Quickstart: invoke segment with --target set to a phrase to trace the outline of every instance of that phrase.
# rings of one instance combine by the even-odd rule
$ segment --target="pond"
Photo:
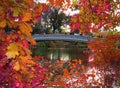
[[[36,47],[38,48],[33,48],[32,51],[33,51],[33,55],[38,55],[45,56],[49,58],[53,61],[57,59],[60,60],[67,62],[68,61],[74,59],[81,59],[85,61],[86,59],[87,61],[88,55],[84,52],[86,51],[80,48],[54,48],[40,47]]]

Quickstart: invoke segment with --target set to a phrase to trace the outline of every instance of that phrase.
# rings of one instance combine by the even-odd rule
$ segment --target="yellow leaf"
[[[15,8],[13,11],[13,15],[14,17],[18,17],[18,16],[20,12],[18,8]]]
[[[6,20],[2,20],[1,22],[0,20],[0,27],[3,28],[6,26]]]
[[[22,21],[30,21],[32,16],[31,13],[27,13],[29,12],[25,13],[22,19]]]
[[[7,47],[6,56],[9,58],[14,58],[19,55],[18,50],[19,52],[18,47],[16,43],[12,43],[8,45],[10,46]]]
[[[13,69],[16,69],[14,70],[19,71],[20,70],[20,66],[19,62],[16,62]]]

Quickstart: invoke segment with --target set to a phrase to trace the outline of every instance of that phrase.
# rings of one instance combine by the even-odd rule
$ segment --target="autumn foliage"
[[[84,72],[88,72],[89,68],[85,68],[85,67],[82,63],[81,59],[74,60],[70,61],[67,63],[68,67],[63,67],[65,63],[60,61],[56,62],[55,61],[55,66],[48,65],[47,67],[42,67],[40,63],[39,63],[34,59],[42,58],[40,57],[31,57],[32,53],[30,50],[29,45],[36,45],[36,43],[31,34],[32,32],[32,25],[34,25],[39,19],[40,21],[40,17],[41,13],[49,8],[46,4],[40,4],[42,3],[37,4],[32,0],[0,0],[0,88],[43,88],[44,85],[48,87],[49,86],[55,86],[59,88],[73,87],[73,88],[77,87],[81,87],[82,84],[82,88],[90,88],[92,85],[97,86],[106,86],[110,87],[113,82],[113,81],[109,81],[108,77],[115,81],[119,86],[120,84],[120,70],[119,66],[120,60],[120,35],[118,34],[103,36],[101,37],[103,38],[96,38],[93,40],[91,40],[88,46],[92,51],[90,52],[92,56],[88,59],[93,59],[91,60],[91,64],[97,68],[98,72],[101,71],[100,75],[104,74],[104,80],[100,79],[100,82],[93,81],[95,80],[93,79],[90,84],[86,80],[90,77],[95,78],[93,77],[95,76],[90,73],[88,74],[84,74]],[[77,8],[80,12],[72,17],[70,24],[72,30],[78,30],[82,33],[86,34],[91,32],[94,33],[101,33],[101,28],[104,28],[105,33],[106,32],[111,29],[114,29],[115,27],[120,25],[120,12],[116,10],[120,9],[120,5],[119,7],[120,1],[118,0],[81,0],[75,1],[74,0],[73,5],[71,5],[69,0],[48,0],[48,5],[68,7],[68,6],[72,6],[73,10],[76,6]],[[56,74],[60,69],[62,73]],[[62,3],[67,2],[68,5]],[[110,75],[107,73],[111,71]],[[91,72],[96,74],[95,71]],[[53,69],[52,71],[50,70]]]
[[[109,30],[111,28],[113,29],[114,28],[119,25],[120,25],[120,20],[119,11],[116,10],[120,9],[119,4],[120,4],[119,0],[113,1],[115,0],[98,0],[100,1],[94,0],[81,0],[77,2],[74,2],[73,5],[73,9],[77,7],[77,10],[79,10],[79,13],[74,15],[71,20],[70,24],[72,31],[79,30],[81,34],[82,33],[83,33],[87,34],[91,32],[96,33],[96,32],[100,32],[100,30],[103,26],[104,28],[104,30]]]
[[[90,57],[88,58],[88,62],[89,60],[91,66],[95,67],[98,71],[100,71],[103,76],[104,82],[103,87],[111,87],[115,87],[115,85],[120,85],[120,70],[119,66],[120,60],[120,34],[119,32],[115,32],[114,34],[114,30],[116,30],[116,27],[120,26],[120,17],[119,13],[120,6],[119,8],[120,1],[118,0],[98,0],[100,1],[94,0],[81,0],[79,1],[75,1],[73,4],[74,8],[72,9],[76,9],[79,10],[79,13],[74,15],[71,20],[70,25],[73,32],[77,30],[79,30],[80,33],[84,34],[88,34],[92,33],[94,37],[94,39],[89,41],[88,44],[88,48],[92,51],[88,52],[90,53]],[[112,31],[112,33],[109,33],[109,31]],[[114,83],[114,86],[113,85]]]
[[[116,34],[112,35],[107,34],[109,35],[103,37],[102,35],[103,38],[96,38],[90,43],[89,43],[88,47],[92,50],[91,53],[91,57],[89,57],[89,59],[92,65],[94,66],[101,71],[104,75],[105,80],[105,84],[104,85],[109,87],[112,86],[112,85],[114,81],[116,85],[120,85],[120,81],[119,83],[120,79],[119,80],[120,76],[120,63],[119,65],[120,61],[120,35]]]
[[[10,88],[27,88],[40,86],[45,79],[45,68],[42,67],[37,63],[33,61],[31,55],[32,53],[29,48],[29,44],[28,45],[29,41],[31,45],[36,45],[36,43],[32,37],[31,33],[32,31],[32,24],[33,24],[38,20],[39,14],[41,14],[43,10],[42,6],[44,6],[41,3],[40,7],[36,5],[35,7],[33,0],[27,0],[23,1],[19,0],[6,0],[8,1],[1,0],[0,3],[0,64],[0,87],[3,88],[5,87]]]

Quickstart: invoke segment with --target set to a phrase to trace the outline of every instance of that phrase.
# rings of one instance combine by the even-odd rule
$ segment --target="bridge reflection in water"
[[[61,34],[34,34],[33,37],[36,41],[42,41],[53,40],[64,41],[68,41],[81,42],[87,43],[88,41],[88,39],[93,39],[91,37],[79,35],[75,35]]]

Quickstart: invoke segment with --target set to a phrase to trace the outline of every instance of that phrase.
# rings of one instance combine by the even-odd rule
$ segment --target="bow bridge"
[[[89,38],[91,38],[91,37],[79,35],[75,35],[61,34],[34,34],[33,37],[36,41],[41,41],[54,40],[64,41],[68,41],[81,42],[87,43]]]

